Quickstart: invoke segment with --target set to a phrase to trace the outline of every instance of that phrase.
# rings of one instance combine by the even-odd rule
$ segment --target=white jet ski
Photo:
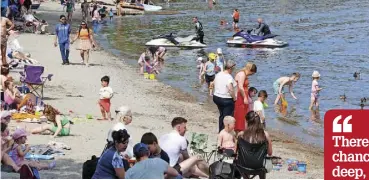
[[[172,47],[176,47],[195,48],[203,48],[208,46],[205,44],[200,43],[199,41],[193,40],[196,36],[195,35],[191,35],[187,37],[175,37],[172,33],[168,35],[161,35],[153,39],[145,44],[147,46],[153,46]]]
[[[159,11],[163,9],[161,8],[163,7],[154,5],[146,4],[141,4],[144,6],[144,10],[147,11]]]
[[[242,47],[261,48],[278,48],[287,46],[288,44],[287,42],[281,41],[274,39],[277,35],[274,35],[270,34],[265,36],[261,36],[253,35],[249,33],[242,30],[234,34],[232,38],[228,39],[227,42],[228,46],[237,47]]]

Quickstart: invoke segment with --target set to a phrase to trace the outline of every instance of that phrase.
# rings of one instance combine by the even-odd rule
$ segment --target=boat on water
[[[249,32],[245,32],[242,30],[233,35],[233,37],[227,40],[227,45],[233,47],[240,47],[259,48],[279,48],[283,47],[288,46],[288,43],[286,42],[275,39],[276,35],[270,34],[265,36],[261,36],[250,34]]]
[[[119,4],[118,8],[120,8],[120,15],[143,15],[145,10],[143,5],[138,3],[136,0],[131,0],[129,1],[121,1]]]
[[[145,1],[141,4],[144,6],[144,10],[147,11],[158,11],[162,10],[162,6],[158,6],[153,4],[152,2],[148,0],[143,0]]]
[[[196,37],[195,35],[191,35],[186,37],[177,37],[171,33],[169,34],[160,35],[156,37],[155,37],[144,45],[149,46],[157,46],[168,47],[187,48],[204,48],[208,46],[205,44],[203,44],[195,40],[192,40]]]

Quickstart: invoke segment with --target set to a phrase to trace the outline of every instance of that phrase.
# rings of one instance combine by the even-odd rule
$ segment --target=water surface
[[[206,49],[186,50],[174,49],[167,52],[165,69],[158,77],[161,81],[190,93],[198,98],[199,102],[211,101],[203,89],[199,87],[196,65],[197,57],[216,50],[216,48],[221,47],[226,58],[235,60],[239,69],[249,61],[256,63],[258,70],[257,74],[250,78],[250,86],[265,90],[269,93],[268,103],[270,107],[266,110],[267,126],[287,133],[295,137],[301,138],[305,142],[315,144],[323,148],[323,121],[312,117],[318,115],[322,120],[326,111],[333,108],[359,108],[360,98],[368,96],[368,80],[369,66],[367,62],[369,53],[368,30],[369,4],[363,0],[329,0],[325,1],[311,0],[281,0],[273,1],[265,0],[255,1],[235,0],[231,1],[219,0],[217,5],[210,9],[206,1],[192,0],[185,0],[173,3],[168,6],[164,3],[160,4],[166,9],[181,12],[174,15],[149,15],[124,17],[115,19],[113,24],[108,24],[103,28],[99,39],[105,39],[105,46],[110,47],[113,53],[126,57],[129,63],[136,65],[139,54],[143,52],[145,43],[154,36],[175,31],[179,35],[187,35],[194,34],[194,26],[191,21],[193,16],[197,16],[204,26],[205,42],[210,46]],[[270,27],[273,34],[278,34],[280,40],[286,41],[291,45],[281,49],[252,49],[232,48],[226,47],[225,40],[234,33],[231,29],[232,13],[234,8],[239,8],[241,16],[240,24],[241,28],[252,28],[257,17],[263,17]],[[299,98],[296,102],[289,95],[287,99],[289,104],[287,117],[275,112],[272,105],[275,98],[273,91],[272,84],[278,77],[289,75],[294,72],[300,72],[302,76],[295,86],[295,95]],[[314,115],[308,109],[310,101],[311,83],[311,75],[314,70],[318,70],[322,75],[319,83],[324,89],[321,93],[321,103],[320,112]],[[356,70],[361,72],[361,80],[353,80],[353,74]],[[221,27],[219,22],[223,19],[230,23],[227,27]],[[345,93],[348,99],[345,103],[338,98]]]

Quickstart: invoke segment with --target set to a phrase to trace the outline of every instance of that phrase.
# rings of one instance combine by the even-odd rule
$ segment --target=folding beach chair
[[[47,74],[49,75],[45,77],[41,77],[44,72],[44,67],[42,66],[35,66],[25,65],[24,68],[24,72],[20,72],[21,76],[21,82],[28,85],[30,89],[31,93],[43,99],[43,93],[44,85],[47,80],[51,81],[51,76],[52,78],[53,74]]]
[[[211,150],[212,149],[208,149],[207,145],[208,139],[208,135],[204,134],[196,133],[192,133],[192,136],[190,146],[191,151],[190,151],[192,155],[196,155],[197,154],[203,157],[206,162],[208,163],[213,155],[215,155],[216,151],[215,148]],[[215,145],[214,147],[216,147]]]
[[[234,166],[236,171],[245,179],[252,179],[256,176],[258,175],[260,180],[261,179],[265,179],[266,177],[267,170],[265,167],[266,163],[267,149],[267,142],[256,144],[252,144],[246,141],[241,138],[238,138],[237,149],[237,157],[234,162]]]

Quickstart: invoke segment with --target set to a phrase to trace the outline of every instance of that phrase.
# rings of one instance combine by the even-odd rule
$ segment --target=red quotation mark
[[[330,110],[325,115],[324,125],[325,129],[324,134],[324,179],[366,179],[366,173],[369,172],[369,135],[368,124],[369,110]],[[353,131],[353,116],[355,119],[355,131]]]

